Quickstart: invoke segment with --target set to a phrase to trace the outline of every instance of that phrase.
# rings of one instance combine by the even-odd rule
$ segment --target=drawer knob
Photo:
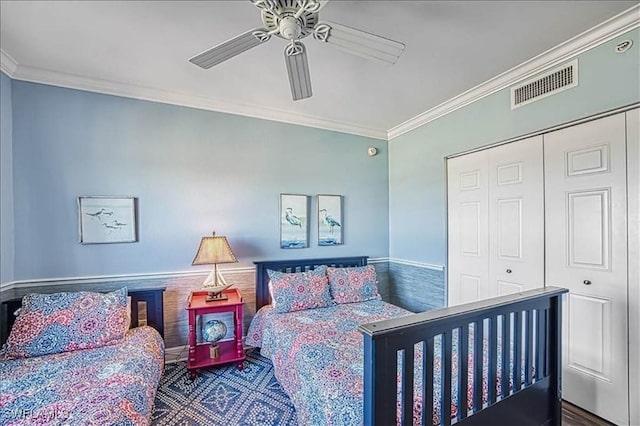
[[[512,270],[510,269],[506,269],[506,273],[510,274],[511,272],[512,274]]]
[[[591,285],[591,281],[589,280],[585,280],[584,279],[583,284],[587,285]]]

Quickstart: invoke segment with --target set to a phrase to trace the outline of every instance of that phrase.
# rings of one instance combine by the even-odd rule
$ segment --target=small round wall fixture
[[[622,41],[616,45],[615,49],[616,53],[623,53],[627,51],[631,48],[633,44],[633,40],[629,39]]]
[[[378,154],[378,150],[377,148],[372,146],[373,147],[369,147],[367,153],[368,151],[368,155],[372,157]]]

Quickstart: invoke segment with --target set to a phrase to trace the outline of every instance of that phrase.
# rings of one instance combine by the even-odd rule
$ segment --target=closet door
[[[543,156],[542,135],[489,149],[489,234],[490,248],[489,271],[489,295],[496,296],[544,287],[544,211]]]
[[[488,174],[488,154],[486,150],[450,159],[447,163],[448,179],[448,306],[471,302],[489,297],[488,281],[489,277]]]
[[[635,109],[626,113],[627,135],[627,174],[628,196],[628,209],[629,275],[628,279],[629,285],[629,333],[630,339],[629,343],[630,369],[630,424],[640,425],[640,109]]]
[[[570,292],[566,299],[563,322],[563,398],[616,424],[628,424],[628,359],[627,270],[626,175],[625,140],[625,115],[619,114],[544,135],[546,243],[546,284],[568,288]]]

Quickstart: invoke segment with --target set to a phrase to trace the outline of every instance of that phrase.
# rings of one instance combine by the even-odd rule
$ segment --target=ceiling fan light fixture
[[[281,19],[279,25],[279,29],[280,35],[284,38],[288,40],[294,40],[298,39],[301,34],[301,26],[297,19],[293,17],[289,16]]]

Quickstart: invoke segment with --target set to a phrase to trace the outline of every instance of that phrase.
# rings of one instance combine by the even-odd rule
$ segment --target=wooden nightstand
[[[244,302],[239,291],[235,288],[223,290],[229,299],[222,301],[205,302],[208,291],[197,291],[191,292],[186,307],[189,319],[189,354],[187,366],[192,381],[196,378],[196,369],[210,366],[238,362],[238,369],[242,370],[245,357],[242,341],[243,308]],[[197,344],[196,335],[196,320],[199,315],[225,312],[234,312],[234,340],[222,342],[218,342],[220,349],[220,355],[216,358],[210,358],[210,343]]]

